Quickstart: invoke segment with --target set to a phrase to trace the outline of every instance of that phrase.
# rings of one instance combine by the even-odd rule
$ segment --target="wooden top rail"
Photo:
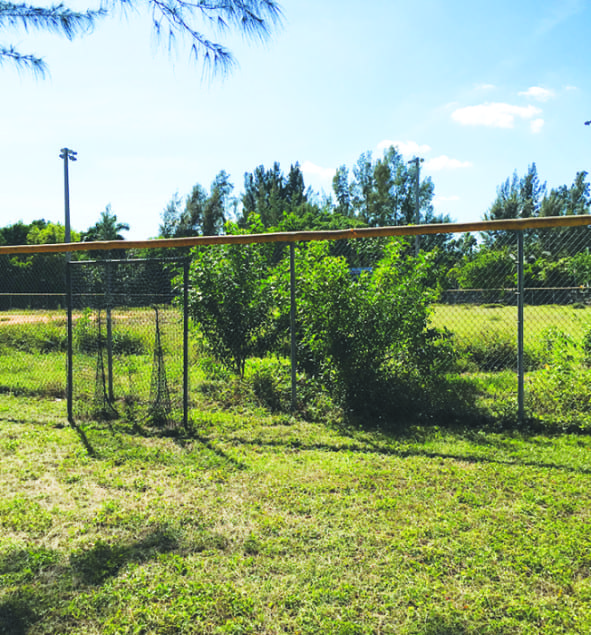
[[[290,242],[351,239],[375,237],[404,236],[492,231],[515,231],[540,228],[591,226],[591,215],[573,215],[568,216],[456,223],[360,228],[337,230],[286,232],[193,237],[136,241],[129,240],[117,241],[76,242],[72,243],[10,246],[0,246],[0,255],[47,253],[63,253],[68,252],[191,247],[218,244],[245,244],[279,242]]]

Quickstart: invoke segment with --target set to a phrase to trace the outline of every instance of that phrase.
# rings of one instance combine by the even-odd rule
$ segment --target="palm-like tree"
[[[118,6],[125,7],[147,5],[152,13],[152,21],[156,35],[165,35],[170,49],[177,37],[189,39],[191,55],[207,70],[227,72],[237,63],[230,50],[207,35],[202,26],[214,31],[218,35],[229,30],[235,30],[252,39],[265,40],[270,34],[272,28],[280,23],[282,14],[276,0],[105,0],[100,9],[83,12],[73,11],[61,3],[48,7],[39,7],[0,0],[0,33],[6,29],[22,28],[26,31],[36,29],[57,33],[70,39],[91,29],[99,18],[114,12]],[[47,72],[47,66],[41,58],[30,54],[22,54],[11,45],[0,45],[0,64],[9,61],[20,67],[28,69],[42,76]]]
[[[124,237],[120,233],[124,231],[129,231],[130,228],[128,224],[118,222],[116,214],[112,213],[110,203],[101,214],[100,220],[94,226],[90,227],[87,231],[82,233],[82,241],[97,241],[124,240]]]

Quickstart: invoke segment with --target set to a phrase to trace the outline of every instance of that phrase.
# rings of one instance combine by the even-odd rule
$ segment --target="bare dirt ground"
[[[0,313],[0,328],[4,325],[11,325],[29,323],[39,323],[37,322],[47,323],[53,321],[57,321],[65,319],[65,315],[49,315],[46,313],[34,313],[31,312],[27,313]]]

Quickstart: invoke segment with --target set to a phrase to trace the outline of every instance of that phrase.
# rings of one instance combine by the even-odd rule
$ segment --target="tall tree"
[[[355,215],[371,226],[410,224],[416,222],[416,195],[417,169],[415,165],[409,166],[397,149],[392,146],[385,151],[383,157],[373,162],[371,152],[362,153],[353,169],[353,179],[350,187],[351,193],[351,204]],[[432,203],[434,192],[434,188],[431,178],[428,177],[419,182],[419,213],[420,221],[425,223],[446,221],[445,217],[438,217],[434,215]]]
[[[0,0],[0,32],[7,29],[36,29],[60,34],[70,39],[89,30],[99,18],[112,13],[119,7],[146,6],[151,10],[153,26],[156,34],[166,36],[170,48],[177,38],[188,38],[190,45],[190,54],[203,65],[205,70],[227,72],[237,64],[231,51],[221,43],[213,40],[207,31],[214,31],[217,36],[227,31],[238,31],[250,39],[266,40],[273,29],[281,22],[282,14],[279,4],[274,0],[107,0],[100,9],[77,12],[61,4],[49,6],[37,6]],[[0,45],[0,63],[8,61],[42,75],[46,73],[47,67],[43,59],[35,55],[19,53],[13,45]]]
[[[82,232],[81,236],[83,241],[98,241],[125,240],[121,232],[125,231],[129,231],[130,227],[127,223],[118,222],[116,215],[112,211],[109,203],[101,213],[100,220],[85,232]]]
[[[181,197],[178,192],[176,192],[164,209],[161,215],[161,223],[159,227],[159,236],[163,238],[172,238],[177,235],[178,227],[183,207],[183,202]]]
[[[540,210],[540,216],[562,216],[588,214],[591,212],[591,187],[587,180],[588,172],[580,171],[576,175],[571,187],[564,185],[552,189],[542,202]],[[560,256],[571,255],[591,246],[591,240],[589,236],[589,228],[585,227],[577,228],[569,228],[563,227],[550,230],[542,230],[538,231],[540,242],[540,250],[548,255]]]
[[[499,220],[538,217],[540,213],[546,192],[546,183],[541,183],[537,171],[536,163],[532,163],[523,177],[519,177],[517,171],[497,188],[497,195],[490,208],[484,215],[484,220]],[[485,244],[490,247],[499,247],[514,243],[513,232],[498,231],[486,233],[483,237]],[[528,237],[533,239],[533,234],[529,233]]]
[[[372,153],[368,151],[361,154],[352,170],[353,174],[353,179],[351,185],[352,203],[356,211],[356,215],[362,218],[367,223],[371,216],[370,206],[371,204],[371,195],[374,188],[374,169],[372,157]]]
[[[349,171],[344,164],[337,168],[332,181],[332,185],[336,200],[335,212],[344,216],[348,216],[352,214],[351,199],[351,194],[349,182]]]
[[[205,235],[215,235],[220,234],[229,215],[229,210],[233,203],[231,196],[233,185],[228,174],[223,169],[216,176],[211,186],[209,194],[201,184],[196,184],[187,198],[183,209],[182,198],[176,193],[161,213],[160,236],[166,238],[174,238]]]
[[[284,217],[302,210],[308,202],[309,193],[306,189],[302,172],[298,162],[291,165],[287,178],[283,173],[278,162],[274,162],[272,169],[266,170],[263,165],[258,166],[253,173],[246,173],[242,198],[242,214],[238,224],[245,229],[249,223],[248,217],[252,214],[258,215],[266,228],[278,226]]]
[[[202,226],[202,231],[203,235],[216,235],[222,232],[224,224],[228,218],[228,208],[230,200],[230,196],[234,186],[229,179],[229,175],[223,170],[218,173],[213,182],[210,190],[210,194],[205,204]]]

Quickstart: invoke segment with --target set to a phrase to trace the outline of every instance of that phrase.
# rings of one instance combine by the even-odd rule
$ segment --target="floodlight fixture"
[[[61,148],[59,158],[64,159],[64,160],[68,159],[72,161],[76,161],[77,159],[77,152],[72,150],[68,148]]]

